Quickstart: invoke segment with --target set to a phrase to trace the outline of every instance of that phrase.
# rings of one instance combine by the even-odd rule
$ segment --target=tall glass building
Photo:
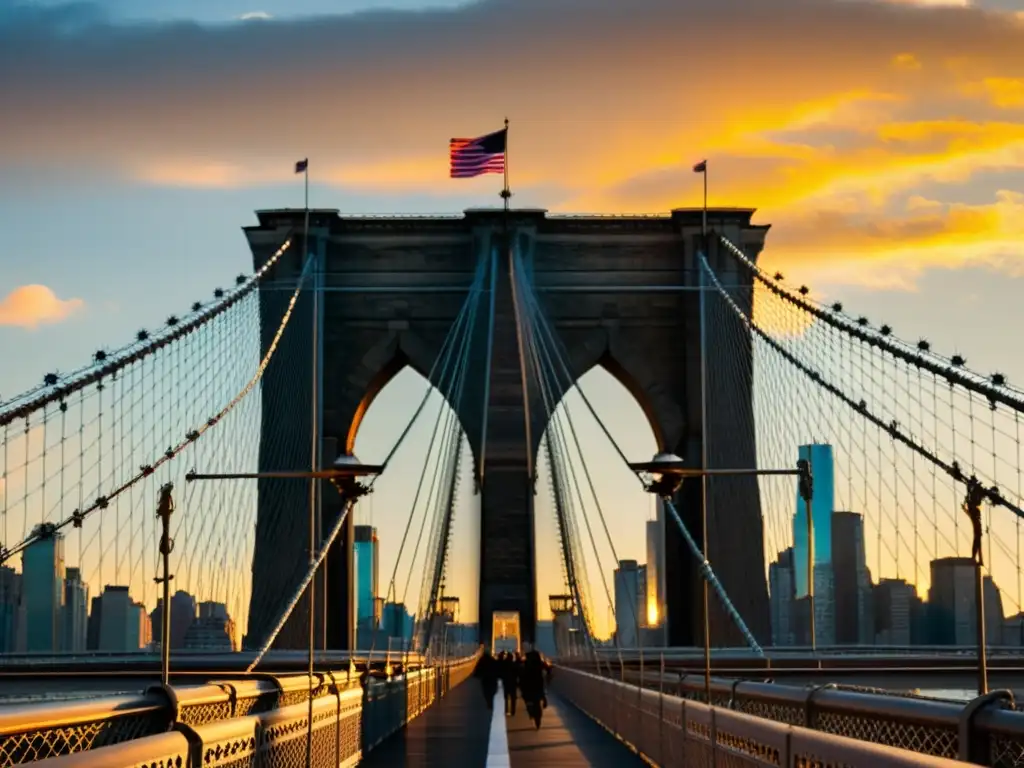
[[[13,653],[21,650],[18,643],[19,631],[22,627],[18,625],[23,623],[23,619],[19,621],[21,617],[22,597],[22,577],[14,569],[7,566],[0,566],[0,653]]]
[[[38,526],[34,532],[41,536],[23,551],[22,570],[22,585],[26,627],[26,651],[31,652],[59,652],[63,644],[62,622],[65,592],[64,539],[62,535],[51,530],[42,532]]]
[[[811,519],[813,524],[814,572],[812,576],[815,596],[814,605],[814,616],[816,637],[818,645],[829,645],[835,643],[832,555],[832,517],[834,509],[834,474],[832,446],[824,443],[799,446],[799,458],[809,461],[813,482],[813,494],[811,502]],[[799,600],[808,595],[808,540],[806,504],[797,491],[796,508],[793,525],[793,559],[795,598]]]
[[[87,585],[83,582],[80,569],[69,567],[66,571],[66,576],[64,584],[63,645],[62,651],[72,653],[80,653],[86,651],[89,589]]]
[[[814,541],[814,563],[816,567],[820,565],[832,565],[832,515],[834,508],[833,448],[825,443],[799,446],[799,459],[809,461],[813,480],[813,494],[811,505]],[[796,511],[793,523],[795,587],[795,598],[806,597],[808,590],[808,540],[806,504],[797,492]]]
[[[656,500],[657,515],[655,519],[646,522],[647,561],[646,598],[646,625],[650,627],[661,627],[665,621],[664,550],[664,535],[663,531],[664,519],[662,498]]]
[[[373,526],[357,525],[354,532],[354,566],[356,582],[355,588],[356,600],[356,614],[357,626],[375,628],[380,622],[380,617],[377,612],[378,578],[379,561],[377,532]]]

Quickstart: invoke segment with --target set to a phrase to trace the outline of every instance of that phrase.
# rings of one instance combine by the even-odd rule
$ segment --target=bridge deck
[[[513,717],[501,717],[502,698],[500,692],[495,701],[500,714],[496,717],[487,709],[477,681],[470,679],[365,756],[360,765],[366,768],[430,768],[434,766],[457,766],[461,768],[486,768],[493,766],[516,768],[631,768],[643,766],[644,762],[572,705],[551,695],[539,730],[528,718],[522,700],[518,701],[517,714]],[[507,745],[507,759],[500,754],[495,754],[495,745]],[[491,729],[503,726],[506,732],[494,734]]]
[[[528,717],[520,700],[516,716],[507,718],[508,745],[511,768],[632,768],[646,765],[641,759],[573,705],[553,695],[549,695],[549,705],[543,714],[541,727],[538,731]]]

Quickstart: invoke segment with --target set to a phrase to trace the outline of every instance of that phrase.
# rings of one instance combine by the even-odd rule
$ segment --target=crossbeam
[[[351,471],[330,469],[317,471],[277,471],[246,473],[199,473],[191,472],[185,475],[186,482],[201,480],[256,479],[339,479],[352,477]],[[368,474],[380,474],[383,470],[383,466],[368,465],[361,468]]]

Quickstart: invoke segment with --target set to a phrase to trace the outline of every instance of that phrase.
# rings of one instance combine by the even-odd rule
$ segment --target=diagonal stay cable
[[[573,376],[565,360],[568,355],[563,342],[555,333],[541,307],[534,291],[528,291],[527,299],[534,309],[534,314],[538,321],[542,334],[542,338],[546,338],[549,345],[555,352],[554,356],[570,388],[575,390],[580,396],[589,411],[623,462],[628,466],[630,462],[602,419],[598,416],[597,412],[579,382],[578,378]],[[637,480],[643,484],[638,476]]]
[[[573,420],[566,404],[565,413],[573,443],[582,460],[583,470],[590,492],[594,499],[596,509],[614,559],[617,564],[619,559],[613,538],[610,532],[590,470],[584,457],[583,452]],[[531,329],[537,327],[536,315],[539,308],[535,297],[523,280],[522,290],[526,303],[526,313]],[[557,389],[558,387],[557,374],[547,348],[541,336],[540,352],[543,356],[543,362],[538,357],[538,364],[546,364],[546,368],[552,373]],[[572,386],[572,378],[568,383]],[[533,334],[531,332],[531,344]]]
[[[62,380],[57,379],[15,397],[0,406],[0,426],[5,426],[50,404],[57,403],[90,385],[111,377],[125,367],[144,359],[166,346],[192,333],[221,315],[258,287],[266,273],[270,271],[292,244],[290,232],[284,243],[250,278],[239,277],[239,287],[211,306],[198,310],[192,318],[179,323],[169,324],[160,332],[153,335],[141,334],[135,341],[106,355],[102,362],[85,366],[64,376]]]
[[[548,382],[548,376],[552,376],[552,370],[544,368],[541,364],[534,333],[535,329],[531,324],[527,335],[535,372],[537,376],[549,425],[544,434],[544,441],[550,470],[556,517],[566,570],[568,586],[583,619],[584,641],[599,670],[601,663],[596,651],[591,623],[589,602],[583,599],[583,592],[579,579],[579,572],[586,574],[585,563],[577,563],[576,545],[573,540],[569,516],[573,515],[573,505],[562,478],[567,473],[562,463],[566,461],[560,446],[565,441],[555,401],[558,382]],[[587,518],[580,493],[585,522],[598,564],[606,599],[612,604],[611,594],[601,566],[601,558]],[[576,489],[579,494],[578,483],[573,476]],[[586,554],[580,551],[579,557],[584,558]]]
[[[304,593],[342,529],[349,513],[356,500],[346,500],[344,508],[322,545],[317,556],[309,566],[304,577],[257,656],[246,670],[251,672],[262,659],[270,648]],[[453,336],[461,332],[466,314],[466,310],[475,294],[472,289],[444,342],[441,350],[430,371],[426,395],[392,448],[383,464],[382,473],[390,460],[395,455],[416,422],[432,390],[430,384],[437,365],[443,359],[441,378],[443,379],[451,356]],[[368,491],[374,481],[381,475],[376,475],[368,485]],[[474,286],[479,282],[475,279]]]
[[[460,434],[456,412],[459,407],[468,365],[472,334],[471,329],[463,335],[458,365],[454,373],[449,391],[445,392],[439,411],[439,417],[443,414],[445,418],[442,443],[426,500],[423,518],[412,556],[402,596],[402,603],[406,601],[421,543],[423,542],[427,522],[434,517],[428,511],[432,502],[436,508],[439,498],[435,498],[435,490],[440,498],[440,488],[444,485],[443,477],[447,476],[447,468],[453,450],[457,452]],[[473,328],[476,315],[476,306],[479,302],[474,302],[474,306],[470,313],[469,329]],[[454,405],[445,409],[443,404],[453,397]],[[432,437],[431,448],[434,441]]]
[[[854,410],[858,414],[887,433],[895,441],[901,443],[940,468],[954,480],[966,483],[964,475],[956,462],[948,463],[901,431],[896,423],[887,424],[869,410],[864,402],[856,402],[844,392],[830,382],[819,372],[811,368],[797,358],[752,321],[730,298],[705,260],[702,263],[716,287],[745,325],[814,383],[823,388]],[[1024,516],[1024,511],[994,490],[990,489],[986,494],[991,503],[1003,506],[1019,516]]]
[[[470,315],[469,330],[464,339],[463,367],[456,390],[454,404],[448,413],[453,435],[448,439],[454,439],[454,445],[450,446],[445,465],[445,478],[441,486],[448,489],[444,497],[439,490],[434,517],[437,522],[436,542],[434,531],[431,535],[432,546],[436,547],[434,569],[429,594],[426,598],[429,604],[426,609],[430,614],[427,620],[432,620],[432,615],[436,608],[436,601],[446,557],[451,517],[453,513],[454,491],[458,478],[462,444],[462,433],[457,414],[461,409],[466,381],[466,370],[472,351],[473,330],[476,326],[476,320],[480,302],[478,293],[478,299],[474,304]],[[407,580],[406,593],[410,586]],[[424,584],[424,592],[427,584],[425,579]]]
[[[338,515],[334,525],[315,559],[308,567],[305,575],[266,641],[251,664],[247,667],[246,672],[252,672],[272,646],[274,642],[315,575],[343,527],[356,499],[346,501],[342,513]]]
[[[110,502],[152,474],[162,466],[177,458],[183,451],[226,417],[252,390],[260,380],[274,355],[292,314],[302,288],[303,280],[296,289],[291,298],[274,337],[256,371],[244,388],[220,411],[198,427],[188,432],[182,441],[168,449],[150,465],[142,466],[138,473],[107,494],[100,497],[83,509],[77,510],[44,532],[30,534],[18,544],[0,552],[0,564],[21,551],[43,536],[48,536],[70,525],[80,525],[83,519],[95,511],[108,508]],[[301,274],[306,275],[312,260],[307,259]]]
[[[401,542],[394,569],[390,580],[385,602],[393,593],[397,594],[395,589],[398,570],[415,514],[419,499],[422,493],[432,448],[435,442],[441,419],[445,415],[444,398],[446,391],[449,387],[446,383],[448,371],[448,365],[451,357],[450,353],[454,347],[454,342],[445,361],[445,365],[439,383],[439,389],[442,399],[428,445],[428,453],[422,469]],[[479,293],[476,283],[470,295],[475,299],[479,299]],[[452,367],[450,383],[454,383],[454,379],[457,374],[456,367],[458,362]],[[460,334],[470,334],[468,321],[460,330]]]
[[[443,358],[442,369],[438,379],[439,388],[444,386],[448,376],[448,370],[452,360],[452,353],[462,334],[472,332],[467,319],[472,304],[479,301],[483,271],[481,262],[478,266],[478,270],[462,308],[445,341],[442,352],[435,363],[435,367]],[[397,573],[412,524],[430,457],[430,447],[433,443],[441,417],[444,412],[442,395],[442,403],[435,421],[427,455],[407,521],[385,599],[385,605],[394,591]],[[407,436],[433,391],[433,386],[428,386],[427,392],[419,407],[399,439],[400,442]],[[377,633],[374,632],[370,650],[371,655],[376,646]],[[389,455],[389,459],[394,455],[398,445]]]
[[[443,343],[442,348],[434,362],[427,377],[428,383],[425,393],[411,419],[382,463],[382,467],[386,468],[401,446],[421,414],[433,391],[435,370],[443,357],[447,361],[450,354],[450,347],[454,342],[454,334],[459,332],[468,312],[471,301],[476,301],[479,297],[479,286],[482,279],[482,272],[480,266],[468,294],[453,325]],[[369,485],[371,489],[379,474],[371,479]]]
[[[670,511],[674,519],[694,553],[707,580],[715,589],[727,610],[730,614],[754,651],[763,655],[762,650],[729,598],[703,553],[697,546],[670,499],[665,499],[666,506]],[[616,449],[628,468],[629,463],[625,456],[588,401],[585,401],[590,409],[592,414]],[[598,501],[598,509],[607,534],[608,530]],[[560,361],[568,379],[572,380],[564,361]],[[539,305],[535,298],[532,305],[538,311]],[[584,459],[583,464],[589,481],[589,473]],[[572,429],[572,421],[566,408],[569,424]],[[591,481],[591,489],[596,499],[596,492]],[[577,440],[577,448],[580,452],[582,459],[582,453]],[[578,383],[574,383],[579,392]]]
[[[983,396],[993,403],[999,403],[1019,413],[1024,413],[1024,394],[1005,384],[997,385],[989,381],[982,375],[968,369],[964,369],[934,353],[915,350],[907,343],[873,330],[867,330],[839,319],[832,313],[782,288],[772,280],[739,248],[724,236],[719,235],[719,240],[756,279],[775,295],[849,336],[883,351],[895,358],[947,380],[951,385],[956,384],[967,390]]]
[[[550,426],[554,431],[554,439],[549,442],[549,447],[554,447],[557,452],[552,455],[553,463],[564,462],[568,471],[562,470],[571,478],[579,499],[584,520],[599,568],[602,583],[609,605],[613,604],[611,593],[604,575],[604,570],[600,568],[601,558],[586,510],[586,506],[576,473],[564,455],[565,436],[557,411],[556,394],[560,389],[556,376],[544,349],[539,350],[536,341],[536,325],[533,313],[528,307],[524,313],[527,319],[527,326],[524,335],[530,349],[534,372],[538,382]],[[606,524],[605,529],[613,555],[618,563],[617,555]],[[595,489],[592,482],[590,488],[604,523]],[[572,428],[571,416],[566,403],[563,408],[566,419]],[[577,440],[576,448],[587,472],[585,458]],[[520,291],[520,295],[529,296],[528,286],[522,285]],[[549,364],[544,366],[541,359],[542,352]],[[581,610],[586,611],[586,606],[580,602]],[[636,610],[631,607],[635,619]],[[577,600],[579,596],[577,588]]]

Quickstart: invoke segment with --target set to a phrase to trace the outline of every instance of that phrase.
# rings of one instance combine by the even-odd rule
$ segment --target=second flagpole
[[[511,192],[509,186],[508,161],[508,143],[509,121],[506,117],[504,121],[505,131],[505,146],[503,166],[503,188],[500,194],[504,202],[504,211],[506,216],[506,220],[505,224],[507,233],[507,217],[510,207],[510,202]]]

